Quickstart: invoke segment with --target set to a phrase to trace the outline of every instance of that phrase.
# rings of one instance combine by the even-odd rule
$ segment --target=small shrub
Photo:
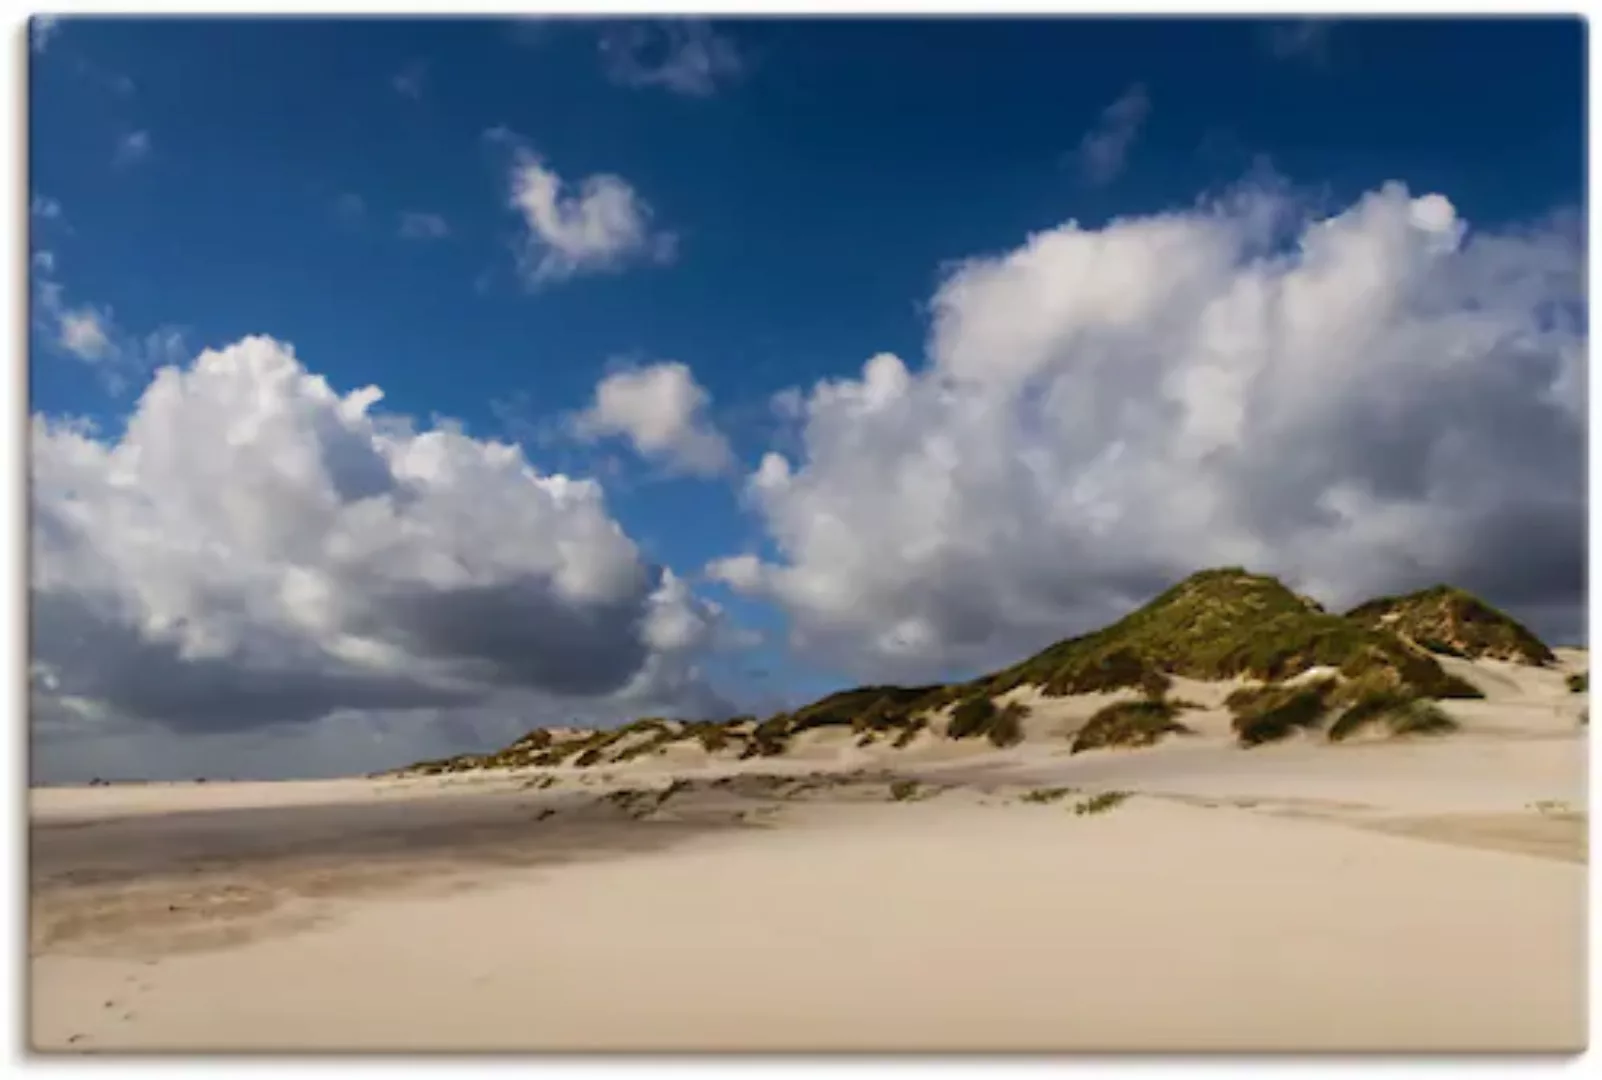
[[[992,744],[998,748],[1005,748],[1015,745],[1023,740],[1024,736],[1022,721],[1029,713],[1029,707],[1015,701],[1010,702],[996,713],[992,719],[987,734]]]
[[[781,756],[788,750],[788,718],[784,713],[761,722],[753,729],[741,757],[743,759],[759,756]]]
[[[1235,714],[1232,725],[1241,744],[1249,747],[1286,738],[1295,730],[1316,727],[1323,719],[1335,684],[1333,679],[1324,679],[1289,686],[1277,685],[1236,690],[1226,702]]]
[[[1146,699],[1113,703],[1095,713],[1076,734],[1072,742],[1070,752],[1075,753],[1111,747],[1139,748],[1153,745],[1167,734],[1190,734],[1192,729],[1172,719],[1175,709],[1167,701]]]
[[[920,717],[910,723],[896,736],[891,745],[893,749],[903,749],[910,745],[919,733],[927,728],[929,722],[924,718]]]
[[[1432,702],[1393,688],[1369,690],[1343,712],[1330,727],[1328,736],[1331,741],[1340,741],[1365,726],[1377,722],[1383,722],[1392,735],[1443,734],[1457,730],[1460,725]]]
[[[890,786],[890,796],[895,801],[907,801],[913,798],[918,792],[919,784],[912,780],[900,780],[893,782]]]
[[[1075,793],[1075,789],[1066,787],[1060,788],[1048,788],[1034,789],[1024,794],[1020,799],[1024,802],[1039,804],[1047,804],[1055,802],[1071,794]]]
[[[1423,699],[1411,702],[1400,710],[1389,714],[1387,720],[1392,733],[1399,736],[1417,734],[1431,735],[1451,733],[1459,729],[1459,724],[1445,713],[1440,707],[1432,702]]]
[[[1073,813],[1077,816],[1091,816],[1107,812],[1121,804],[1129,798],[1132,793],[1123,791],[1110,791],[1097,794],[1088,799],[1073,806]]]
[[[1327,737],[1332,741],[1340,741],[1355,733],[1363,727],[1409,705],[1415,698],[1411,695],[1396,688],[1379,686],[1363,691],[1356,699],[1330,726]]]
[[[1566,685],[1570,692],[1577,693],[1584,693],[1588,691],[1588,673],[1582,672],[1567,676]]]
[[[598,763],[601,759],[601,751],[599,747],[593,747],[584,751],[576,758],[573,763],[576,767],[587,767]]]
[[[957,704],[953,710],[947,729],[948,736],[954,739],[968,738],[987,733],[997,713],[996,705],[988,696],[977,695],[965,699]]]

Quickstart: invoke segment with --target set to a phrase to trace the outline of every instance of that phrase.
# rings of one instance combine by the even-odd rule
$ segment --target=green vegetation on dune
[[[1191,734],[1191,728],[1173,719],[1177,709],[1171,703],[1160,699],[1143,699],[1113,703],[1099,710],[1077,732],[1071,744],[1070,752],[1074,754],[1091,750],[1116,747],[1139,748],[1153,745],[1169,734]]]
[[[1367,602],[1348,612],[1346,618],[1370,628],[1384,628],[1431,651],[1464,658],[1489,658],[1539,665],[1555,662],[1555,655],[1534,633],[1510,616],[1462,589],[1440,585],[1405,595],[1382,597]]]
[[[1110,791],[1100,793],[1073,805],[1072,812],[1077,816],[1093,816],[1107,812],[1117,807],[1132,797],[1132,793],[1125,791]]]
[[[1232,726],[1241,744],[1249,747],[1284,739],[1296,731],[1318,727],[1324,718],[1338,684],[1332,677],[1298,683],[1246,688],[1232,693],[1225,703],[1233,713]]]
[[[982,693],[977,693],[963,699],[954,706],[947,727],[947,736],[954,739],[963,739],[983,736],[1000,749],[1014,745],[1023,739],[1022,719],[1028,714],[1028,707],[1018,702],[1010,702],[999,708],[992,698]]]
[[[1159,696],[1171,675],[1210,680],[1245,677],[1275,682],[1324,665],[1353,678],[1381,673],[1391,681],[1431,697],[1479,697],[1479,691],[1444,671],[1430,656],[1393,635],[1323,611],[1273,578],[1234,568],[1196,573],[1125,618],[1100,631],[1062,642],[1023,662],[982,681],[992,695],[1020,685],[1036,684],[1049,696],[1139,687],[1152,697]]]
[[[1566,685],[1570,692],[1577,693],[1583,693],[1588,692],[1588,673],[1582,672],[1581,673],[1571,674],[1566,680]]]
[[[1198,706],[1166,699],[1174,676],[1200,680],[1249,679],[1264,684],[1232,694],[1229,704],[1239,742],[1250,747],[1334,720],[1329,737],[1338,740],[1370,723],[1381,722],[1394,734],[1449,730],[1453,723],[1428,700],[1483,697],[1475,687],[1445,670],[1435,656],[1492,657],[1542,664],[1553,660],[1550,650],[1515,620],[1463,591],[1442,586],[1405,596],[1380,598],[1339,616],[1265,575],[1227,567],[1194,574],[1108,627],[1057,643],[1018,664],[968,682],[907,687],[870,685],[837,692],[805,706],[761,719],[745,715],[727,721],[642,719],[608,731],[532,731],[501,751],[420,763],[402,772],[434,774],[481,768],[587,766],[624,762],[684,744],[745,759],[785,755],[795,736],[823,727],[847,729],[858,746],[908,747],[942,709],[951,709],[944,736],[955,739],[983,738],[1002,748],[1023,740],[1026,705],[996,700],[1019,687],[1036,687],[1047,697],[1138,688],[1145,700],[1112,705],[1093,716],[1074,738],[1073,751],[1112,746],[1145,746],[1188,729],[1173,718],[1178,709]],[[1582,693],[1589,683],[1583,674],[1570,677],[1569,689]],[[1314,669],[1326,672],[1315,679],[1287,682]]]

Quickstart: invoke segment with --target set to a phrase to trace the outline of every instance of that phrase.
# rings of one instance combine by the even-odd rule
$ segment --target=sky
[[[503,745],[536,725],[773,712],[849,684],[968,677],[1113,620],[1191,572],[1228,564],[1273,574],[1333,607],[1446,581],[1478,591],[1557,643],[1584,641],[1586,403],[1584,27],[1579,20],[318,20],[56,19],[30,24],[31,739],[33,780],[333,776]]]

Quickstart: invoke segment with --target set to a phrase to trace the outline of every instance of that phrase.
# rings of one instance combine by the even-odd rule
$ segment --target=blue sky
[[[1583,323],[1583,293],[1530,296],[1573,267],[1575,230],[1551,225],[1584,205],[1584,27],[1579,21],[722,21],[714,26],[548,21],[64,20],[35,29],[30,77],[35,315],[31,337],[31,407],[37,415],[92,417],[104,446],[120,434],[154,368],[253,335],[289,345],[340,394],[376,384],[385,410],[428,426],[431,417],[463,424],[468,437],[515,440],[541,472],[599,478],[607,511],[644,554],[716,602],[740,648],[706,648],[695,670],[734,705],[795,696],[879,670],[893,675],[970,671],[977,664],[1070,631],[1182,566],[1167,550],[1085,582],[997,578],[997,588],[1053,599],[1036,618],[1008,620],[953,599],[944,612],[907,598],[892,628],[836,612],[802,579],[736,591],[707,565],[741,553],[782,571],[819,570],[826,542],[808,554],[800,521],[837,521],[862,551],[885,538],[866,527],[872,493],[826,500],[849,471],[838,455],[905,446],[885,430],[842,434],[824,407],[774,408],[773,395],[824,380],[863,380],[871,356],[898,356],[918,388],[961,347],[963,328],[1027,323],[1082,278],[1023,287],[1022,301],[981,318],[947,286],[963,282],[963,260],[1003,260],[1063,226],[1105,232],[1111,266],[1116,222],[1195,212],[1240,197],[1288,221],[1291,239],[1398,183],[1411,200],[1438,193],[1465,237],[1509,235],[1522,249],[1472,247],[1431,281],[1453,311],[1513,305],[1512,320],[1567,301]],[[688,474],[625,437],[578,436],[572,419],[591,406],[606,376],[671,361],[685,365],[708,402],[698,423],[732,446],[733,463],[713,475]],[[509,197],[519,163],[537,162],[573,197],[587,176],[623,183],[647,236],[608,264],[534,280],[530,265],[554,247]],[[748,485],[770,451],[782,453],[819,502],[758,505]],[[1474,556],[1372,541],[1395,556],[1383,584],[1448,570],[1475,576]],[[915,593],[945,595],[952,575],[1002,573],[962,561],[934,562],[884,595],[887,610]],[[1573,634],[1579,624],[1548,589],[1505,599]],[[883,542],[888,561],[921,566],[918,527]],[[1275,568],[1338,592],[1349,583],[1321,566]],[[63,315],[88,313],[105,338],[69,339]],[[981,500],[941,512],[1007,521],[1010,510]],[[928,644],[926,662],[901,665],[894,639]],[[1528,510],[1572,516],[1567,487]],[[1585,328],[1532,348],[1567,356]],[[1063,537],[1064,566],[1082,566],[1081,537]],[[1455,414],[1458,434],[1489,415],[1468,405]],[[1090,459],[1055,459],[1069,479],[1086,475]],[[934,321],[944,296],[956,314],[942,339]],[[881,585],[852,581],[866,603]]]

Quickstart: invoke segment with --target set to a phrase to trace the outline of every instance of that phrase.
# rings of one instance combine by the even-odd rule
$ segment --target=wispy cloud
[[[548,16],[530,15],[512,17],[507,28],[507,38],[516,45],[530,47],[541,44],[548,38],[550,32],[560,20]]]
[[[30,20],[29,29],[29,35],[30,45],[33,52],[42,54],[46,51],[50,42],[60,30],[59,19],[56,15],[36,15]]]
[[[400,236],[405,239],[424,240],[442,239],[450,235],[450,228],[446,220],[438,214],[410,211],[402,214],[399,229]]]
[[[152,153],[152,141],[148,131],[141,130],[126,134],[119,139],[114,157],[115,163],[119,165],[131,165],[147,158]]]
[[[111,320],[109,313],[86,306],[74,309],[64,309],[57,314],[57,343],[68,352],[86,361],[96,361],[107,358],[113,351],[109,329]]]
[[[33,195],[30,204],[30,212],[32,216],[48,220],[60,219],[62,213],[62,208],[59,201],[51,197],[40,195]]]
[[[658,87],[680,95],[705,97],[715,93],[719,85],[739,77],[749,67],[731,38],[716,32],[708,23],[693,18],[648,23],[630,23],[611,26],[603,32],[599,46],[605,73],[616,84],[637,88]]]
[[[365,201],[360,195],[346,192],[338,196],[333,205],[333,213],[340,224],[349,227],[355,227],[365,220],[367,209]]]
[[[1275,57],[1282,60],[1300,59],[1317,64],[1324,64],[1328,58],[1329,43],[1334,24],[1331,20],[1318,18],[1306,18],[1291,22],[1281,23],[1268,27],[1264,38],[1267,49]]]
[[[1109,183],[1123,172],[1130,149],[1150,111],[1150,100],[1143,84],[1137,83],[1128,88],[1120,98],[1104,109],[1096,126],[1084,135],[1080,143],[1077,155],[1080,168],[1087,182],[1096,185]]]
[[[420,100],[423,95],[427,74],[427,64],[423,61],[414,61],[406,66],[403,70],[392,77],[391,86],[399,95],[415,100]]]
[[[57,261],[52,251],[35,252],[32,262],[36,271],[33,319],[50,347],[91,367],[108,392],[119,395],[135,380],[162,366],[183,361],[187,351],[183,333],[179,327],[164,326],[143,337],[128,332],[119,325],[110,306],[84,302],[68,303],[64,286],[55,276]]]

